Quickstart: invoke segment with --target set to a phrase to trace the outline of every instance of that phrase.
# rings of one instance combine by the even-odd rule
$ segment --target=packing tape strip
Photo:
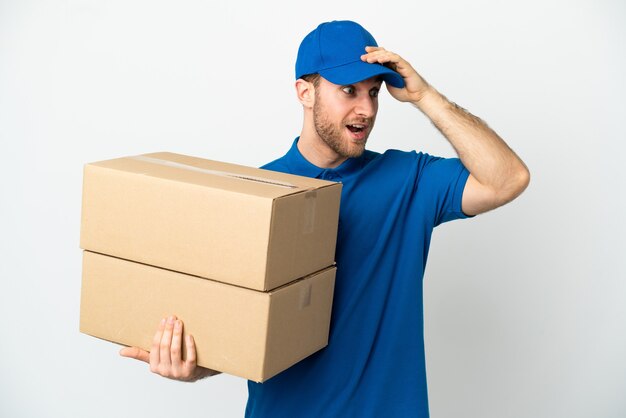
[[[314,232],[315,222],[316,205],[317,199],[317,191],[313,190],[305,193],[305,197],[304,214],[304,222],[302,230],[304,234],[309,234]]]
[[[310,282],[308,283],[303,284],[300,290],[299,299],[298,309],[301,310],[309,306],[311,303],[312,284]]]
[[[184,169],[208,174],[240,179],[243,180],[258,182],[271,185],[288,188],[297,189],[299,187],[290,183],[280,181],[261,177],[241,175],[240,174],[224,171],[205,169],[181,163],[140,155],[129,157],[136,160],[137,160],[160,165]]]

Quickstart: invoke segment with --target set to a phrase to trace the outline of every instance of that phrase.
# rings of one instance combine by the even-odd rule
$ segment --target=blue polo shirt
[[[263,167],[271,170],[343,182],[336,255],[337,273],[328,346],[263,383],[248,382],[249,396],[245,417],[297,418],[312,417],[429,417],[428,407],[423,330],[423,277],[433,228],[443,222],[466,217],[461,210],[462,193],[469,174],[458,158],[448,159],[435,157],[422,153],[389,150],[383,154],[366,150],[361,157],[349,159],[334,169],[322,169],[308,162],[297,149],[297,137],[287,154]]]

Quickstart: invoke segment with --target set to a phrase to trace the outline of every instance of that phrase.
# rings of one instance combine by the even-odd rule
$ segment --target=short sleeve
[[[458,158],[442,158],[419,153],[418,156],[421,160],[416,186],[416,193],[423,202],[432,209],[434,217],[434,226],[451,220],[472,217],[462,213],[462,198],[465,185],[469,176],[469,172]]]

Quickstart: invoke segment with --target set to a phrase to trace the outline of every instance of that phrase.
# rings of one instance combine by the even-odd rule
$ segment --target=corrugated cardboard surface
[[[330,265],[334,262],[341,184],[170,153],[155,153],[142,156],[121,158],[85,165],[84,175],[81,238],[81,248],[258,290],[270,290]]]
[[[327,342],[336,268],[331,267],[269,292],[261,292],[91,252],[84,251],[80,327],[81,332],[121,344],[136,346],[148,350],[160,319],[174,313],[185,323],[185,332],[191,333],[195,338],[199,365],[256,381],[264,381],[325,346]]]

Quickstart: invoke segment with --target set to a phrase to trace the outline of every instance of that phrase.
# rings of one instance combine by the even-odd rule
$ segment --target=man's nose
[[[376,105],[373,97],[368,94],[360,96],[356,99],[357,101],[355,108],[355,112],[360,116],[369,118],[375,115],[376,109]]]

